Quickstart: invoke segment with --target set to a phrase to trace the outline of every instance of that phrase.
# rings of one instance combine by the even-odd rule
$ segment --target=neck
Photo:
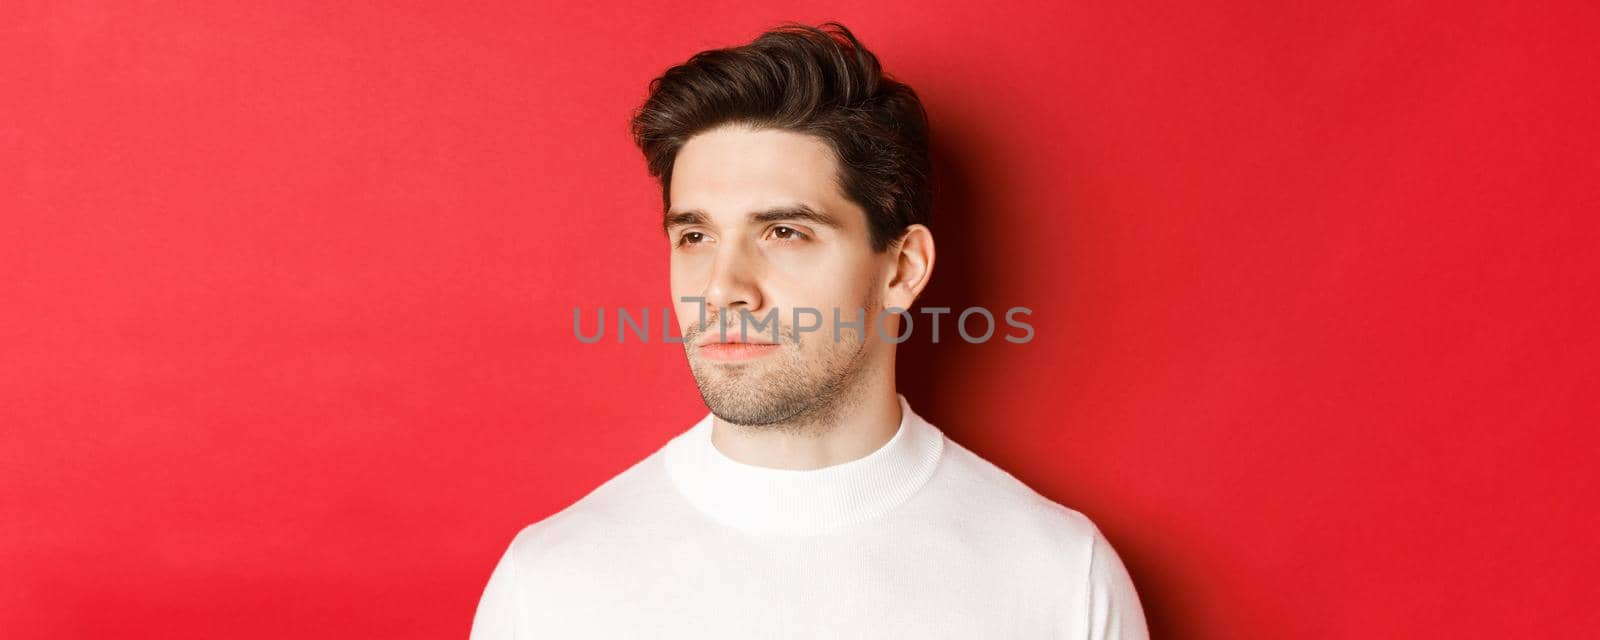
[[[809,470],[832,466],[860,458],[880,448],[893,437],[902,420],[901,409],[890,368],[890,376],[868,376],[852,386],[849,393],[835,399],[826,407],[818,407],[792,424],[749,426],[725,422],[719,418],[714,420],[711,438],[713,446],[729,458],[748,465],[781,469]]]
[[[917,415],[902,396],[895,396],[902,417],[890,438],[877,449],[858,457],[821,468],[787,469],[751,465],[730,458],[711,443],[715,416],[710,413],[663,448],[663,463],[675,486],[690,503],[714,521],[754,535],[811,535],[829,532],[883,515],[906,501],[929,480],[939,463],[946,443],[941,431]]]

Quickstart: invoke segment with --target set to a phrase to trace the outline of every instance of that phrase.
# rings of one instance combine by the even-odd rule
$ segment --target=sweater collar
[[[902,413],[900,425],[891,439],[871,453],[850,461],[813,470],[783,469],[746,464],[730,458],[713,445],[711,435],[714,418],[710,413],[666,445],[664,461],[672,481],[689,502],[712,519],[750,534],[769,535],[807,535],[823,533],[880,516],[907,500],[930,478],[945,446],[942,432],[913,411],[904,396],[897,393]]]

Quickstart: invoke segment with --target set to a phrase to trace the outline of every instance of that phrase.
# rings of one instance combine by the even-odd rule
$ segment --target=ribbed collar
[[[878,517],[902,503],[923,486],[934,470],[944,449],[944,434],[913,411],[903,395],[897,395],[903,413],[899,428],[889,441],[865,457],[813,470],[782,469],[752,465],[733,460],[714,446],[711,439],[714,417],[710,413],[665,445],[664,462],[676,487],[693,505],[712,519],[754,535],[809,535],[823,533]]]

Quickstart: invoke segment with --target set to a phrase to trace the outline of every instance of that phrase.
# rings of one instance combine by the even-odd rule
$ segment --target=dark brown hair
[[[866,49],[848,29],[834,21],[815,27],[788,22],[765,32],[747,45],[699,52],[650,82],[648,99],[632,116],[631,129],[635,141],[647,159],[649,173],[660,180],[664,211],[670,207],[670,186],[675,157],[693,135],[724,125],[741,124],[758,129],[776,129],[818,136],[829,145],[841,170],[837,180],[843,194],[866,211],[872,246],[879,253],[895,243],[909,224],[929,224],[932,201],[927,116],[914,90],[883,73],[876,56]]]

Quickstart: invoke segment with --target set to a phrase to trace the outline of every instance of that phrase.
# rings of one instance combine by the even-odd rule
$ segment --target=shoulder
[[[945,467],[937,476],[942,484],[942,493],[954,497],[962,510],[972,512],[972,521],[985,523],[983,527],[1019,542],[1037,542],[1039,546],[1057,549],[1087,560],[1101,534],[1094,522],[1085,514],[1046,497],[1012,474],[947,437],[941,465]]]
[[[662,493],[667,484],[662,463],[663,450],[658,449],[596,487],[566,507],[520,529],[511,542],[511,551],[523,562],[533,561],[554,551],[579,545],[592,545],[610,535],[614,535],[633,530],[635,525],[650,518],[650,512],[661,507],[671,497]]]
[[[932,492],[914,506],[916,517],[938,522],[941,526],[919,529],[923,540],[930,540],[956,557],[968,558],[979,568],[973,571],[974,581],[1000,575],[995,588],[1023,588],[1016,597],[1060,618],[1054,623],[1071,637],[1144,638],[1141,608],[1125,568],[1096,523],[1083,513],[1044,496],[1012,474],[957,443],[947,440]]]

